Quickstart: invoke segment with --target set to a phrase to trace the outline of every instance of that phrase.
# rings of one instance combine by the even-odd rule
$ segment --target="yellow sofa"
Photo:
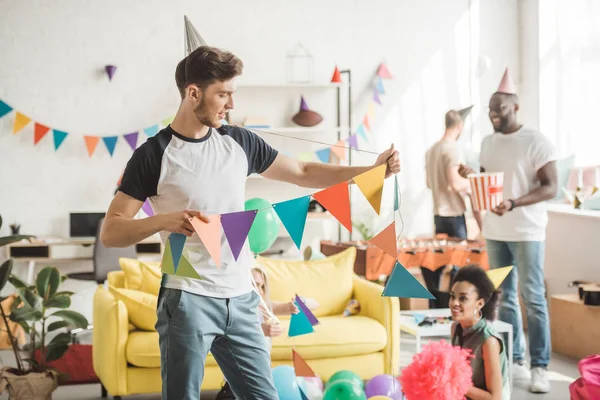
[[[345,369],[354,371],[365,380],[382,373],[397,375],[399,371],[400,335],[399,328],[399,303],[397,298],[381,297],[382,287],[353,275],[353,268],[356,251],[354,247],[323,260],[307,262],[301,261],[285,261],[262,258],[256,260],[267,270],[272,300],[288,301],[296,294],[317,300],[319,306],[314,312],[320,323],[312,334],[289,338],[285,335],[273,340],[272,358],[273,366],[285,364],[292,365],[292,347],[304,358],[317,375],[326,381],[334,372]],[[121,396],[145,393],[155,393],[161,391],[160,358],[157,333],[137,330],[130,324],[126,305],[100,286],[94,296],[93,364],[95,372],[108,392],[114,396]],[[206,361],[205,376],[202,387],[203,391],[220,389],[223,379],[222,374],[211,354]],[[357,299],[361,306],[360,314],[346,318],[341,315],[347,302],[352,298]],[[120,270],[108,274],[108,284],[116,288],[124,288],[126,275]],[[290,318],[282,317],[281,322],[286,333]]]

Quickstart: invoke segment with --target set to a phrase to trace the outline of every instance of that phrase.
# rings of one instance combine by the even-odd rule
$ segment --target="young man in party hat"
[[[546,368],[550,361],[551,347],[547,300],[545,296],[544,267],[545,232],[547,223],[546,201],[555,197],[557,190],[556,150],[549,139],[537,130],[519,123],[517,117],[519,102],[515,85],[507,68],[498,88],[489,101],[489,117],[493,125],[495,133],[484,138],[481,148],[480,163],[482,172],[503,172],[503,202],[484,216],[483,234],[486,239],[488,259],[491,268],[499,268],[512,265],[516,267],[502,284],[503,294],[500,311],[500,319],[512,324],[514,329],[513,374],[515,379],[531,379],[530,392],[545,393],[551,391]],[[527,314],[531,371],[525,366],[525,341],[518,295],[518,286]],[[462,165],[460,171],[463,176],[474,171]]]
[[[223,234],[220,244],[221,251],[220,268],[216,265],[206,247],[195,232],[190,218],[196,217],[203,223],[209,222],[208,216],[244,210],[246,177],[255,172],[267,178],[313,188],[325,188],[346,181],[376,166],[386,165],[386,177],[400,171],[399,153],[392,147],[381,154],[372,166],[350,167],[304,162],[279,153],[251,131],[228,125],[222,125],[222,121],[234,105],[233,96],[236,90],[236,79],[242,72],[243,62],[232,53],[203,45],[194,50],[178,64],[175,74],[177,86],[181,95],[181,103],[172,123],[137,149],[127,164],[120,187],[108,210],[101,235],[102,242],[108,247],[123,247],[132,245],[159,232],[164,243],[168,245],[171,232],[187,236],[183,253],[186,265],[199,279],[164,273],[158,301],[158,320],[156,326],[159,336],[161,358],[162,398],[166,400],[199,400],[207,352],[213,355],[238,399],[272,400],[278,398],[272,379],[270,358],[257,314],[259,296],[252,288],[250,270],[254,262],[247,244],[235,260]],[[148,198],[156,216],[137,220],[133,218]]]

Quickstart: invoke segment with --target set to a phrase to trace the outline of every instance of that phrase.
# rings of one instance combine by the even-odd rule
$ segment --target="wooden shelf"
[[[263,88],[284,89],[291,89],[295,88],[302,89],[332,89],[340,87],[340,84],[336,83],[308,83],[304,84],[302,83],[249,83],[245,84],[241,83],[238,85],[238,89],[259,89]]]
[[[341,129],[337,127],[271,127],[269,128],[245,128],[258,133],[264,132],[271,133],[286,133],[307,134],[329,132],[339,132]]]

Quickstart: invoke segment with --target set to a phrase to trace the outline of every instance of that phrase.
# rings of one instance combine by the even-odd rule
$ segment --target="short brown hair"
[[[445,125],[446,129],[450,129],[455,127],[459,125],[463,120],[459,112],[455,110],[451,110],[446,113],[445,118]]]
[[[217,81],[226,81],[232,79],[237,76],[241,75],[243,68],[243,63],[238,57],[231,53],[214,47],[206,46],[201,46],[195,50],[182,60],[181,60],[177,66],[175,74],[176,84],[183,99],[186,87],[191,84],[204,88]]]

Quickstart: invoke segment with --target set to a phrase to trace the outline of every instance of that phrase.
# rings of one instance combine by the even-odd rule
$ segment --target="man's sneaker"
[[[527,380],[527,381],[531,379],[531,373],[527,365],[524,361],[520,361],[522,362],[514,362],[512,366],[512,374],[513,380],[518,381]]]
[[[543,367],[533,367],[531,370],[531,379],[530,392],[535,393],[546,393],[550,392],[550,383],[549,383],[547,370]]]
[[[236,398],[232,391],[227,382],[225,382],[221,389],[218,393],[215,399],[216,400],[235,400]]]

